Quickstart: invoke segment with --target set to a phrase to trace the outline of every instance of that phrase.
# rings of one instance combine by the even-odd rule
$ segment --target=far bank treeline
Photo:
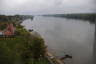
[[[87,20],[91,22],[92,23],[94,23],[96,19],[96,13],[74,13],[72,14],[58,14],[46,15],[43,16],[49,16],[60,17],[64,18],[63,17],[71,19],[76,19]]]

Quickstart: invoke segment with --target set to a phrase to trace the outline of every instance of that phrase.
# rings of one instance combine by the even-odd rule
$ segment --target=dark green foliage
[[[5,29],[8,23],[14,23],[12,24],[16,27],[15,34],[14,38],[4,38],[4,37],[2,38],[1,36],[0,41],[0,64],[48,64],[48,62],[44,57],[44,41],[43,39],[39,37],[34,37],[36,36],[32,35],[27,31],[25,30],[27,29],[22,28],[24,27],[20,25],[21,21],[22,21],[29,18],[33,19],[33,16],[25,15],[20,15],[10,16],[0,15],[0,30],[1,30]]]
[[[33,58],[35,59],[39,59],[41,55],[43,58],[44,54],[44,40],[40,38],[35,37],[33,38],[34,42],[33,40],[33,45],[31,49],[32,49],[33,53]]]
[[[0,30],[4,30],[7,26],[7,24],[1,23],[0,26]]]
[[[16,29],[16,31],[20,34],[18,35],[13,38],[0,38],[0,64],[32,64],[36,63],[37,64],[41,63],[42,64],[43,60],[44,56],[43,58],[44,54],[44,42],[42,38],[36,37],[32,35],[30,35],[30,33],[24,29],[23,30],[22,26],[17,26]],[[42,61],[39,60],[42,58]],[[47,61],[44,63],[47,64]],[[33,61],[30,61],[31,60]]]

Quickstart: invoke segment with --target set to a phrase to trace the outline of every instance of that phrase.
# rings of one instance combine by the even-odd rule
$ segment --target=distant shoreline
[[[88,13],[82,14],[84,13],[79,13],[77,14],[55,14],[43,15],[44,16],[45,16],[58,17],[70,19],[77,19],[80,20],[78,19],[83,20],[90,21],[90,23],[95,23],[96,19],[96,13]]]

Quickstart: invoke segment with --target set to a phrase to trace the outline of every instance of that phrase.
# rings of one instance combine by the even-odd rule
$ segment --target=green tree
[[[38,59],[42,56],[44,56],[44,40],[41,38],[37,37],[33,37],[32,41],[33,39],[33,44],[31,49],[33,53],[33,57],[34,59]]]

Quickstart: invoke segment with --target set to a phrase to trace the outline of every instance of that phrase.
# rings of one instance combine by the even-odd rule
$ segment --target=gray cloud
[[[0,13],[9,14],[20,14],[18,13],[23,14],[37,14],[52,13],[71,13],[86,12],[95,12],[96,10],[95,4],[96,4],[95,0],[0,0]]]

